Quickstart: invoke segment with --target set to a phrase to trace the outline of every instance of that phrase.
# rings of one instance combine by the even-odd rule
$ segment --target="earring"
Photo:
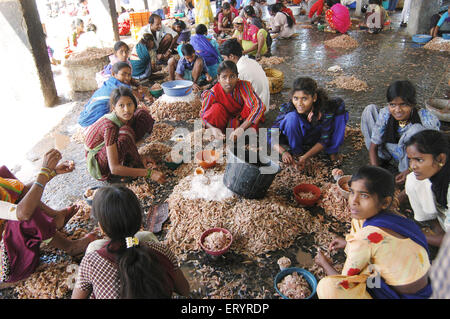
[[[438,163],[439,166],[442,167],[445,165],[442,163]]]

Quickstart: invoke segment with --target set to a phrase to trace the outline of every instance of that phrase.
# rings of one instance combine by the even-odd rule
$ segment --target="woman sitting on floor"
[[[347,32],[351,25],[350,14],[348,8],[339,3],[339,0],[327,0],[327,5],[331,8],[327,10],[325,14],[326,20],[330,28],[344,34]]]
[[[93,232],[80,240],[70,240],[60,231],[71,218],[78,212],[78,208],[74,206],[58,211],[52,209],[43,203],[41,199],[46,184],[57,175],[74,171],[74,163],[67,161],[59,163],[62,157],[59,151],[53,149],[45,153],[41,170],[34,183],[26,185],[21,182],[4,166],[0,166],[0,210],[2,216],[11,215],[11,220],[0,220],[0,284],[17,282],[27,278],[33,273],[39,265],[40,257],[40,243],[45,243],[52,247],[66,251],[70,256],[76,256],[83,253],[90,242],[98,238]]]
[[[151,168],[155,165],[154,160],[148,156],[140,156],[137,149],[136,142],[143,138],[146,133],[151,134],[153,128],[154,120],[146,109],[137,109],[137,101],[130,89],[122,86],[120,86],[112,92],[110,102],[110,108],[111,112],[105,115],[88,128],[85,137],[85,145],[87,161],[87,168],[92,177],[98,180],[108,180],[111,182],[115,180],[114,176],[146,177],[158,182],[163,183],[165,178],[163,174]]]
[[[142,208],[135,194],[128,188],[121,186],[100,188],[96,193],[93,201],[92,212],[100,227],[109,239],[96,241],[89,245],[85,256],[81,262],[75,288],[72,294],[72,299],[145,299],[171,298],[174,291],[186,297],[189,295],[189,284],[180,268],[176,256],[164,245],[159,243],[156,237],[151,232],[141,231],[143,217]]]
[[[449,149],[449,140],[444,134],[439,131],[433,130],[424,130],[412,136],[406,144],[406,150],[412,172],[406,176],[405,190],[414,213],[414,219],[420,222],[431,220],[432,228],[434,234],[426,235],[427,241],[429,245],[440,246],[445,234],[450,228],[450,211],[449,207],[450,199],[450,193],[449,182],[450,178]]]
[[[294,27],[294,23],[291,17],[286,13],[282,12],[281,8],[281,4],[277,3],[278,4],[273,4],[268,6],[268,10],[270,17],[270,33],[272,38],[288,38],[292,36],[295,32]]]
[[[221,63],[218,69],[218,82],[212,89],[204,91],[202,95],[202,108],[200,115],[206,128],[210,128],[216,138],[223,138],[227,127],[234,129],[229,138],[234,140],[242,136],[245,130],[250,127],[258,130],[259,122],[264,119],[265,106],[248,81],[239,80],[237,67],[235,63],[229,60]]]
[[[405,143],[411,136],[420,131],[426,129],[440,130],[440,122],[438,118],[426,109],[418,109],[416,106],[416,91],[412,83],[408,81],[395,81],[387,89],[387,96],[388,106],[385,107],[378,111],[377,106],[373,104],[368,105],[364,110],[361,116],[361,130],[364,136],[366,146],[369,151],[370,164],[377,166],[381,164],[381,160],[385,162],[393,159],[398,166],[399,173],[396,177],[396,183],[403,184],[408,173],[408,160],[405,147]]]
[[[205,60],[208,72],[213,79],[217,76],[217,69],[219,64],[222,60],[221,56],[218,50],[218,46],[216,47],[212,41],[214,41],[217,46],[217,42],[211,37],[207,36],[208,29],[204,24],[200,24],[195,28],[196,34],[191,37],[190,42],[197,54]]]
[[[244,18],[243,25],[235,25],[235,30],[236,28],[234,38],[236,34],[238,39],[242,38],[241,42],[244,50],[243,55],[252,55],[259,59],[262,55],[266,55],[269,51],[270,47],[272,43],[272,39],[269,34],[265,29],[265,23],[260,19],[256,17],[254,9],[250,6],[246,6],[243,10],[244,14]]]
[[[365,27],[367,27],[370,34],[371,33],[376,34],[382,31],[386,21],[388,20],[387,12],[382,6],[381,0],[369,0],[369,4],[366,11],[365,16]]]
[[[349,201],[352,217],[350,234],[343,238],[336,238],[329,244],[329,252],[339,249],[345,249],[346,259],[341,275],[337,272],[328,258],[319,250],[315,259],[316,263],[323,268],[327,276],[320,280],[317,287],[317,294],[320,299],[427,299],[431,296],[432,290],[427,276],[431,266],[426,238],[420,229],[413,221],[388,211],[393,199],[395,187],[394,176],[388,171],[382,168],[373,166],[364,166],[359,169],[357,173],[353,175],[349,183],[350,189]]]
[[[345,109],[345,103],[341,98],[337,98],[329,100],[326,93],[323,89],[318,88],[317,84],[312,78],[298,78],[294,81],[291,93],[291,101],[280,106],[280,112],[269,132],[269,142],[275,151],[279,153],[284,163],[289,164],[295,164],[292,155],[303,154],[297,163],[299,168],[303,168],[307,160],[311,158],[323,150],[330,155],[332,160],[338,160],[338,155],[339,147],[343,144],[346,124],[349,118],[349,114]],[[272,142],[273,135],[279,133],[279,143]],[[284,147],[279,144],[285,145]]]
[[[110,112],[110,97],[113,90],[121,86],[131,89],[131,68],[127,62],[117,62],[112,68],[112,75],[108,80],[103,83],[102,87],[96,90],[80,114],[78,122],[82,127],[87,127],[91,125],[104,115]]]
[[[130,56],[130,61],[132,65],[132,77],[138,81],[145,81],[151,76],[152,72],[155,72],[159,70],[156,64],[157,60],[157,56],[155,48],[155,42],[152,34],[147,33],[142,36],[140,41],[134,47]]]

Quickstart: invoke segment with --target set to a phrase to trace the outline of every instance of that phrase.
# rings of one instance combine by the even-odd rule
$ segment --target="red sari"
[[[227,127],[236,128],[245,120],[249,119],[255,129],[258,129],[259,122],[264,120],[264,116],[265,106],[253,89],[250,82],[239,80],[231,94],[226,94],[219,82],[212,89],[205,91],[202,95],[202,109],[200,115],[205,124],[208,123],[224,132]]]

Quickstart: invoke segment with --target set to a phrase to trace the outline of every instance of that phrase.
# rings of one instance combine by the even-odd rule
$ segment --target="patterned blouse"
[[[93,252],[85,255],[81,262],[76,282],[76,288],[91,292],[90,299],[120,299],[120,280],[117,265],[100,256],[97,251]],[[178,269],[178,262],[175,256],[164,244],[153,242],[146,243],[151,250],[158,256],[158,260],[162,261],[162,265],[168,273],[170,278],[173,278],[172,274]]]

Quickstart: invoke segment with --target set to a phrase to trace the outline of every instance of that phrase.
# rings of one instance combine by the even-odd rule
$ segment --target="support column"
[[[359,17],[361,16],[362,0],[356,0],[355,16]]]
[[[425,1],[421,0],[412,0],[410,9],[410,13],[408,21],[407,29],[407,33],[411,36],[417,34],[429,34],[430,28],[430,22],[431,16],[439,12],[440,4],[440,0],[429,0]]]
[[[115,42],[120,40],[118,24],[117,18],[118,18],[116,7],[115,0],[98,0],[94,1],[89,1],[89,9],[92,23],[96,25],[99,38],[103,40],[107,46],[113,46]]]
[[[21,0],[0,0],[0,34],[2,34],[2,41],[0,41],[0,57],[4,62],[2,66],[3,81],[2,82],[2,92],[6,92],[8,101],[14,105],[30,105],[34,106],[37,104],[48,106],[52,106],[56,104],[58,98],[52,72],[46,44],[41,22],[35,1]]]

